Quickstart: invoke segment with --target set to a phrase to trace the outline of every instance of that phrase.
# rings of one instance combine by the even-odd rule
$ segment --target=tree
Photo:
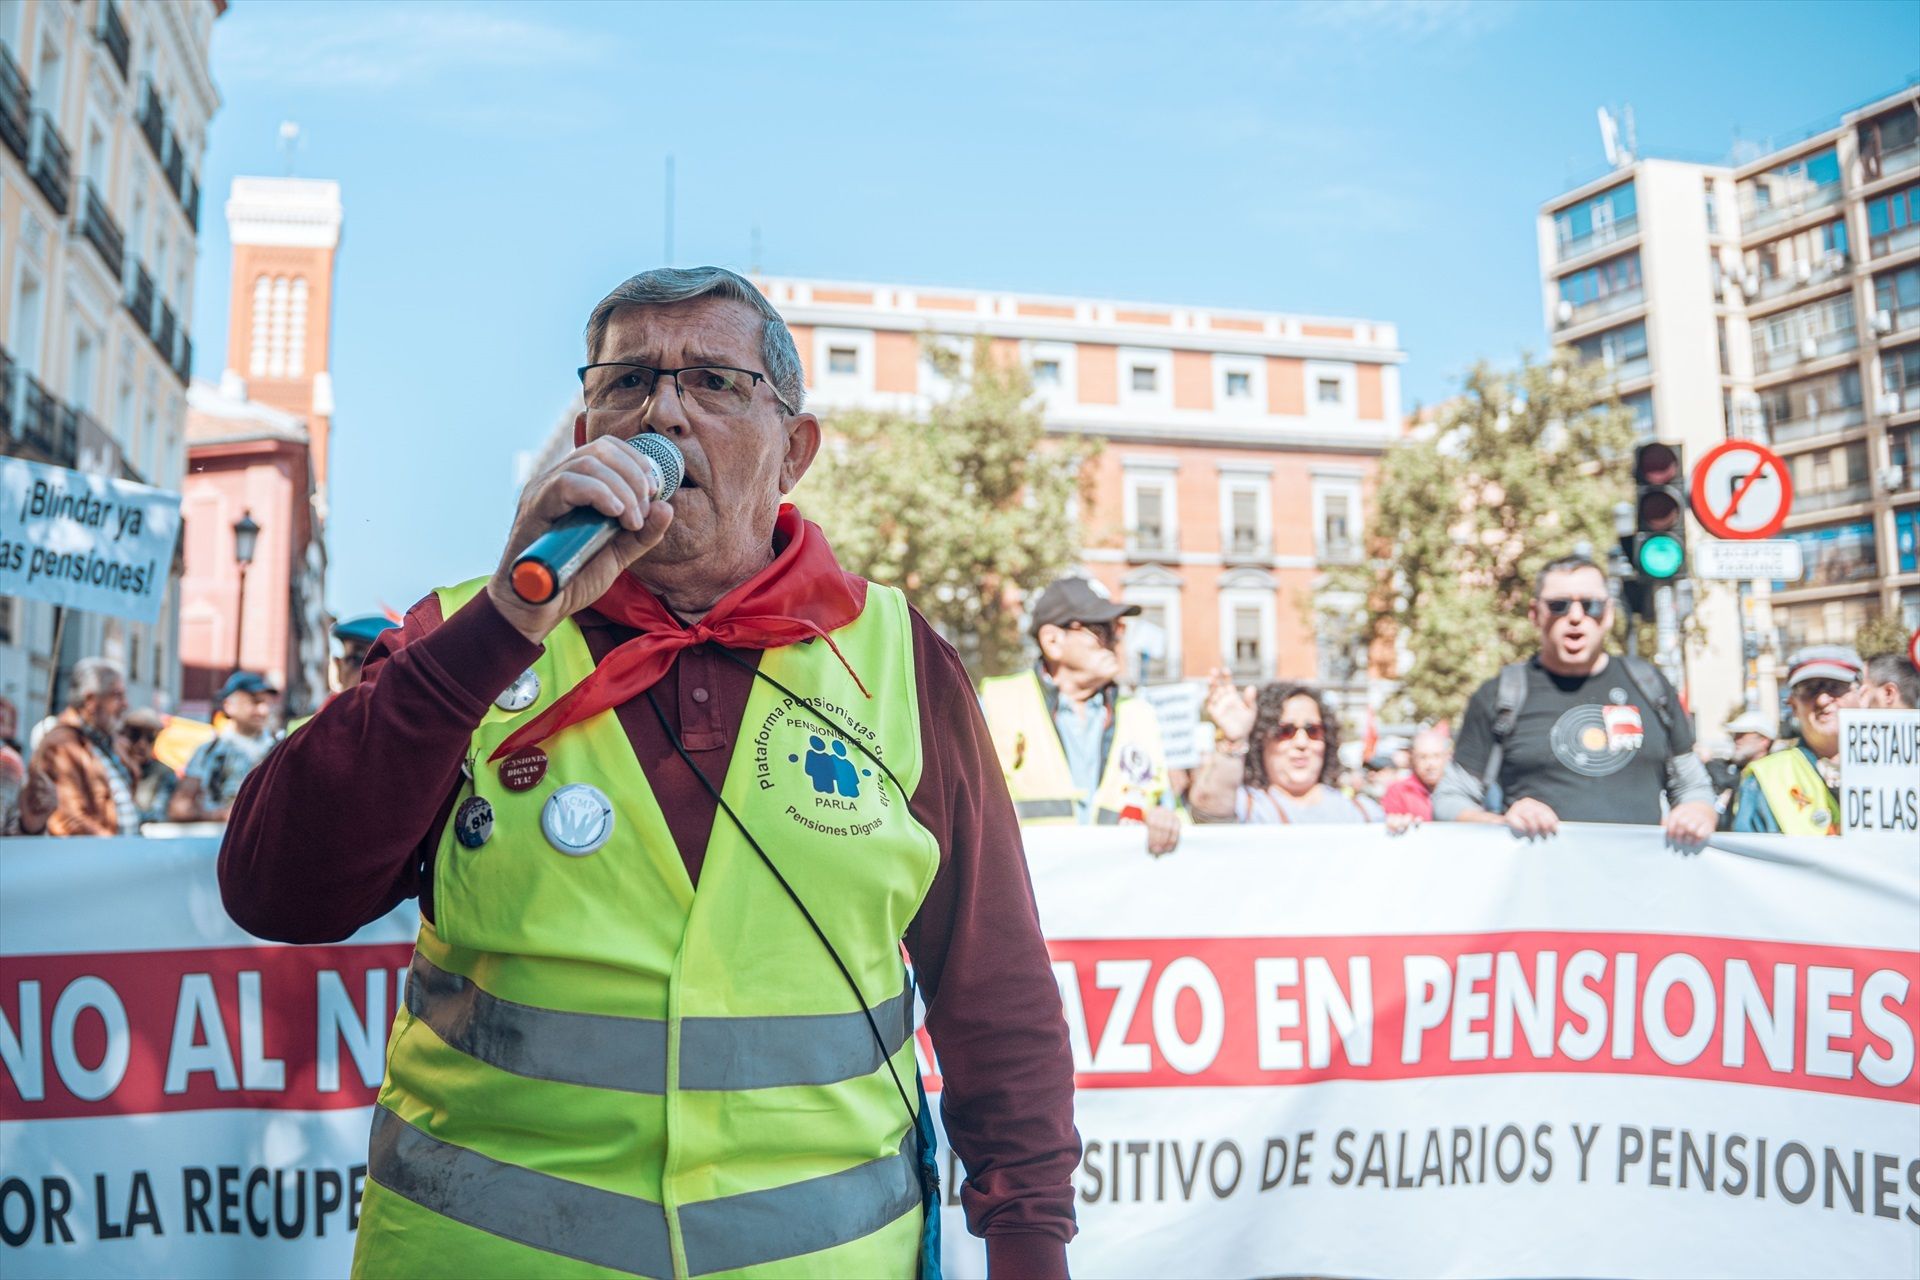
[[[1399,643],[1410,657],[1393,711],[1413,719],[1458,718],[1473,690],[1506,663],[1526,657],[1538,644],[1526,614],[1535,574],[1545,564],[1586,542],[1598,559],[1614,540],[1612,507],[1631,496],[1630,457],[1634,436],[1629,414],[1603,392],[1597,371],[1564,356],[1544,364],[1525,360],[1515,372],[1475,366],[1461,396],[1445,405],[1432,431],[1394,444],[1383,456],[1365,563],[1330,572],[1325,591],[1365,597],[1361,630],[1370,643]]]
[[[936,339],[923,341],[923,352],[955,392],[934,403],[925,418],[889,411],[840,411],[826,423],[827,445],[806,484],[808,493],[822,495],[812,506],[845,568],[900,589],[958,650],[974,678],[1013,671],[1023,660],[1018,626],[1023,593],[1041,589],[1078,561],[1082,541],[1072,501],[1082,488],[1083,465],[1098,448],[1079,437],[1049,440],[1026,367],[998,356],[990,339],[980,337],[967,355]]]
[[[1905,655],[1908,650],[1910,632],[1899,616],[1882,613],[1875,616],[1860,628],[1853,638],[1855,650],[1863,660],[1886,655]]]

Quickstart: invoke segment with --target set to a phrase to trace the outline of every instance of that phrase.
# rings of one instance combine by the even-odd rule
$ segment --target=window
[[[304,277],[268,276],[263,274],[255,279],[251,318],[250,377],[295,378],[304,376],[307,317],[308,283]],[[164,289],[164,241],[156,263],[156,278]]]
[[[1794,455],[1789,460],[1796,510],[1816,510],[1864,500],[1870,495],[1867,444],[1861,442]]]
[[[1232,664],[1236,678],[1256,678],[1266,673],[1262,652],[1262,620],[1258,607],[1238,606],[1233,611],[1232,646]]]
[[[1323,511],[1321,528],[1323,555],[1327,558],[1342,558],[1351,554],[1352,548],[1350,529],[1350,494],[1331,492],[1323,496]]]
[[[0,644],[12,644],[15,639],[15,604],[12,598],[0,598]]]
[[[1644,321],[1637,322],[1597,334],[1576,343],[1574,348],[1583,361],[1598,360],[1607,370],[1623,370],[1622,376],[1634,376],[1635,371],[1627,368],[1646,360],[1648,354],[1646,328]]]
[[[1165,545],[1164,490],[1158,486],[1141,485],[1136,491],[1135,500],[1136,515],[1134,533],[1136,544],[1145,549],[1160,549]]]
[[[1813,208],[1837,198],[1840,177],[1837,153],[1832,147],[1813,155],[1801,157],[1751,178],[1741,184],[1743,206],[1750,215],[1772,215],[1762,220],[1769,221],[1802,208]]]
[[[1910,264],[1894,272],[1875,277],[1875,305],[1876,313],[1885,313],[1887,331],[1901,330],[1920,322],[1920,264]],[[1881,324],[1881,316],[1876,314],[1875,321],[1877,329]]]
[[[1635,250],[1561,278],[1559,282],[1560,299],[1577,308],[1590,305],[1627,294],[1641,286],[1640,255]]]
[[[1861,384],[1857,367],[1850,367],[1831,374],[1770,389],[1761,394],[1760,407],[1769,438],[1775,443],[1846,429],[1862,421]]]
[[[1783,655],[1812,644],[1852,644],[1857,633],[1867,623],[1870,603],[1877,605],[1877,601],[1857,599],[1773,606],[1773,617],[1778,636],[1779,650]],[[1804,585],[1775,583],[1776,591],[1784,585]]]
[[[1061,384],[1061,363],[1054,359],[1043,359],[1033,362],[1033,381],[1036,388],[1055,388]]]
[[[1157,371],[1152,365],[1131,365],[1131,388],[1135,393],[1154,394],[1157,390]]]
[[[1252,395],[1251,374],[1244,371],[1228,371],[1225,376],[1225,394],[1228,399],[1250,399]]]
[[[1899,162],[1907,158],[1920,144],[1920,114],[1910,109],[1902,109],[1892,114],[1860,124],[1857,131],[1859,149],[1866,179],[1870,181],[1881,177],[1889,167],[1906,167]]]
[[[1652,394],[1649,390],[1622,397],[1621,404],[1631,413],[1633,429],[1637,437],[1649,440],[1654,434],[1654,415]]]
[[[1316,396],[1318,403],[1336,405],[1340,404],[1342,400],[1342,386],[1340,380],[1333,378],[1319,378],[1316,383]]]
[[[1138,675],[1145,681],[1166,680],[1173,674],[1169,661],[1171,642],[1166,604],[1158,602],[1139,602],[1140,611],[1128,626],[1128,639],[1135,642],[1147,628],[1156,628],[1161,637],[1157,654],[1142,653],[1138,658]]]
[[[1896,237],[1920,220],[1920,183],[1916,183],[1870,198],[1866,203],[1871,252],[1877,256],[1891,251]]]
[[[1710,235],[1718,234],[1717,204],[1714,179],[1709,177],[1704,179],[1704,199],[1707,230]]]
[[[828,360],[828,370],[830,374],[848,376],[856,375],[858,371],[858,351],[852,347],[833,346],[829,349]]]
[[[1231,493],[1230,516],[1230,550],[1237,554],[1252,554],[1262,550],[1259,514],[1259,493],[1246,489],[1236,489]]]
[[[1920,488],[1920,426],[1912,426],[1889,435],[1889,461],[1899,477],[1891,488],[1893,492],[1910,492]],[[1911,572],[1911,568],[1903,568],[1900,572]]]
[[[1563,260],[1632,233],[1637,226],[1635,187],[1628,182],[1554,214],[1559,256]]]
[[[1857,346],[1852,295],[1848,293],[1774,315],[1752,329],[1753,354],[1756,372],[1765,372],[1798,362],[1837,354]]]
[[[1830,586],[1871,580],[1878,575],[1873,524],[1869,519],[1832,526],[1788,532],[1781,536],[1800,544],[1806,565],[1806,574],[1799,583],[1775,583],[1776,591],[1791,587]]]
[[[1891,402],[1881,406],[1883,413],[1903,413],[1920,407],[1920,346],[1909,346],[1898,350],[1885,352],[1882,356],[1882,393]]]

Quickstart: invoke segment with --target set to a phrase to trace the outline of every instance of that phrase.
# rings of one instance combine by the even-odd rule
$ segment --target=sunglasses
[[[1579,604],[1585,616],[1591,619],[1598,619],[1605,611],[1609,601],[1604,597],[1571,597],[1569,598],[1545,598],[1540,601],[1547,609],[1551,616],[1557,618],[1566,616],[1573,605]]]
[[[1085,631],[1092,635],[1103,647],[1112,648],[1118,640],[1118,626],[1112,622],[1089,622],[1073,621],[1068,624],[1068,629]]]
[[[1823,696],[1837,699],[1854,688],[1853,684],[1834,679],[1818,678],[1804,681],[1792,688],[1790,697],[1811,704],[1816,702]]]
[[[1315,722],[1298,724],[1282,720],[1275,726],[1274,739],[1283,742],[1291,741],[1296,735],[1304,733],[1308,740],[1314,742],[1325,741],[1325,723]]]

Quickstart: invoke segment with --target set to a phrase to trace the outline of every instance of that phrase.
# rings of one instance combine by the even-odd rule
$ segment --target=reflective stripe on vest
[[[407,1008],[452,1047],[493,1067],[531,1078],[653,1095],[666,1093],[668,1030],[666,1021],[551,1010],[497,998],[461,975],[447,972],[416,952],[406,990]],[[687,1018],[682,1023],[679,1084],[682,1089],[710,1091],[830,1084],[878,1071],[883,1061],[864,1014],[854,1013],[747,1018]],[[872,1009],[891,1058],[911,1034],[911,993],[906,991]]]
[[[673,1271],[667,1218],[662,1206],[503,1162],[475,1151],[439,1141],[383,1106],[375,1107],[368,1172],[381,1185],[420,1206],[471,1227],[551,1253],[639,1276],[667,1276]],[[682,1206],[680,1217],[688,1274],[701,1275],[773,1262],[859,1240],[910,1212],[920,1200],[910,1155],[903,1152],[832,1174],[778,1187]]]

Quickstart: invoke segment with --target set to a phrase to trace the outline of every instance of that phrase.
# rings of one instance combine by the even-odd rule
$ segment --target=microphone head
[[[658,500],[668,500],[674,495],[684,479],[684,456],[671,440],[660,434],[648,433],[629,439],[628,443],[652,461],[658,470],[662,482]]]

